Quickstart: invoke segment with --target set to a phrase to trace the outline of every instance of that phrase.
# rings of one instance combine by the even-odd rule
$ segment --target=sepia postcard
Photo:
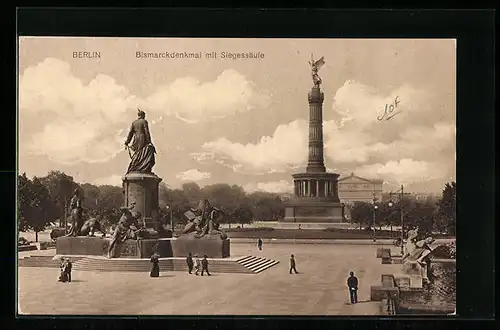
[[[17,302],[19,315],[324,315],[335,316],[456,315],[456,39],[329,39],[46,37],[18,37],[18,69]]]

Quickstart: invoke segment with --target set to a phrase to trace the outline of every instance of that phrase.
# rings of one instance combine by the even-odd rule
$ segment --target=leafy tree
[[[18,177],[18,189],[19,193],[18,206],[19,231],[33,230],[35,233],[35,241],[38,242],[38,233],[42,231],[54,221],[58,215],[58,210],[47,189],[40,179],[35,177],[31,181],[27,178],[25,173]]]
[[[378,205],[378,209],[376,210],[377,224],[380,226],[390,226],[390,230],[392,231],[393,230],[392,226],[398,223],[395,222],[398,220],[397,214],[398,216],[399,212],[394,209],[394,207],[390,207],[387,203],[381,203],[379,204]]]
[[[186,220],[184,214],[190,207],[194,207],[195,201],[191,203],[185,194],[183,190],[177,189],[172,190],[165,185],[160,185],[159,198],[159,215],[163,223],[170,223],[170,210],[172,211],[173,223],[182,223]]]
[[[160,208],[163,207],[165,207],[168,203],[169,198],[169,194],[171,191],[171,190],[166,183],[162,182],[160,182],[159,187],[159,204]]]
[[[36,197],[36,201],[35,206],[37,211],[35,216],[29,219],[29,225],[31,229],[35,232],[35,241],[38,242],[38,233],[42,231],[54,221],[58,216],[58,212],[57,208],[50,195],[48,190],[38,178],[34,177],[32,181],[33,185],[34,193]]]
[[[107,225],[113,225],[117,223],[121,215],[120,209],[124,204],[124,197],[123,188],[115,186],[107,185],[103,185],[98,187],[99,191],[97,200],[95,208],[93,213],[101,214],[104,218]]]
[[[411,216],[413,228],[418,227],[417,239],[423,239],[431,235],[433,231],[434,227],[435,218],[436,210],[436,204],[429,200],[424,201],[417,201],[412,209],[408,210],[408,212]]]
[[[58,218],[65,218],[67,209],[74,190],[79,188],[79,185],[74,181],[73,177],[66,174],[60,171],[51,171],[44,177],[40,178],[41,183],[47,188],[52,199],[58,208]]]
[[[255,192],[248,195],[248,200],[253,212],[255,221],[275,221],[284,218],[284,211],[285,207],[280,197],[276,194],[264,192]]]
[[[443,190],[442,197],[438,203],[438,228],[442,231],[446,231],[448,234],[455,235],[456,225],[456,184],[454,181],[446,184]]]
[[[220,208],[227,215],[232,214],[239,206],[248,202],[246,195],[242,187],[235,185],[231,186],[227,184],[215,184],[203,187],[202,191],[204,196],[209,199],[211,203]]]
[[[189,182],[182,185],[182,190],[186,198],[191,202],[197,202],[202,199],[204,198],[202,190],[197,183],[193,182]]]
[[[424,239],[427,237],[432,236],[433,230],[434,229],[435,215],[436,214],[432,213],[426,216],[425,216],[420,219],[418,227],[417,240]]]
[[[355,202],[351,207],[350,212],[352,221],[360,224],[360,229],[363,225],[367,225],[367,227],[371,228],[373,220],[373,206],[371,203],[361,202]]]
[[[34,217],[35,207],[36,202],[35,200],[33,183],[26,175],[26,173],[22,173],[24,174],[18,176],[18,198],[17,202],[18,214],[18,227],[19,231],[26,232],[29,228],[28,219]]]
[[[83,192],[83,201],[82,205],[85,210],[89,210],[90,214],[94,217],[97,212],[100,196],[100,190],[98,186],[90,184],[91,183],[85,183],[81,185],[81,189]]]
[[[252,222],[253,218],[253,214],[251,208],[247,205],[240,205],[232,212],[231,217],[234,221],[235,222],[240,224],[243,228],[244,224],[248,224]]]

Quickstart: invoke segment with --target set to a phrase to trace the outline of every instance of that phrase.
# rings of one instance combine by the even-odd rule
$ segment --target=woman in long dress
[[[68,281],[68,275],[66,271],[66,260],[63,258],[61,258],[60,268],[60,272],[58,280],[59,282],[63,282],[63,283]]]
[[[152,268],[150,272],[150,277],[159,277],[160,270],[159,267],[159,255],[156,251],[151,257]]]

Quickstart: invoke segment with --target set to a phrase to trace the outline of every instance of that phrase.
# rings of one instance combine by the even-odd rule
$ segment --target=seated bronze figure
[[[182,234],[187,234],[195,232],[195,237],[200,238],[206,235],[219,235],[223,238],[227,237],[223,232],[219,230],[220,223],[224,215],[221,210],[211,205],[211,203],[206,199],[199,202],[197,207],[186,212],[185,211],[185,216],[188,218],[188,222],[184,229],[183,228]]]

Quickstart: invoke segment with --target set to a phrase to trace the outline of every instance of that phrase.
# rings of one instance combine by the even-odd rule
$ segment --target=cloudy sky
[[[180,187],[184,182],[195,181],[201,185],[223,182],[242,185],[249,191],[257,190],[286,192],[291,190],[291,174],[302,170],[307,161],[308,108],[307,94],[312,85],[308,62],[313,52],[316,57],[324,56],[326,63],[320,70],[325,98],[323,108],[325,151],[325,162],[328,169],[344,175],[353,173],[363,177],[384,179],[387,189],[403,183],[411,190],[422,192],[440,192],[444,183],[455,178],[456,49],[454,40],[390,39],[213,39],[68,38],[20,38],[19,43],[19,172],[40,176],[57,169],[72,175],[76,181],[120,185],[130,157],[123,146],[127,131],[136,116],[138,106],[145,110],[157,153],[157,163],[153,170],[171,187]],[[136,58],[136,52],[202,52],[202,59]],[[264,59],[221,59],[222,52],[262,52]],[[382,119],[386,105],[393,105],[397,96],[397,115],[389,120]],[[100,52],[100,59],[73,58],[73,51]],[[218,52],[218,59],[205,58],[206,52]]]

